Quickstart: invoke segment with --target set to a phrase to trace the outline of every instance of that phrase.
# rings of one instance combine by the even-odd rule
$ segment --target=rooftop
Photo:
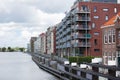
[[[103,24],[102,28],[114,25],[117,18],[120,18],[120,11],[118,14],[114,16],[109,20]]]

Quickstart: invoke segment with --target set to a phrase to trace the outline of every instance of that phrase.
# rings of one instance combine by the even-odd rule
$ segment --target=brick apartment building
[[[116,63],[117,58],[116,57],[118,56],[118,52],[120,55],[120,13],[117,14],[117,15],[113,17],[101,27],[102,29],[102,33],[103,33],[102,37],[103,41],[102,44],[103,42],[103,48],[102,46],[103,50],[102,48],[103,56],[103,62],[105,65],[109,65],[111,61],[112,62],[114,62],[111,64],[115,65]]]
[[[52,26],[54,27],[49,27],[46,32],[46,53],[49,54],[55,54],[56,52],[56,47],[55,49],[56,45],[55,41],[56,39],[56,26]]]
[[[39,42],[40,46],[40,52],[41,54],[45,54],[46,52],[46,34],[44,33],[42,33],[39,35],[40,39],[40,44]]]
[[[102,56],[102,32],[100,27],[106,22],[113,16],[115,16],[119,11],[120,13],[120,4],[117,4],[117,0],[77,0],[71,8],[71,10],[67,13],[65,17],[60,23],[57,27],[56,30],[56,49],[58,56],[93,56]]]

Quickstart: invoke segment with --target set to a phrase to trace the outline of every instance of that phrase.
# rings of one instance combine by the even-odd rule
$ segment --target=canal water
[[[56,77],[44,71],[37,66],[32,60],[30,55],[24,53],[18,52],[12,52],[14,53],[8,52],[1,52],[0,55],[0,80],[58,80]]]

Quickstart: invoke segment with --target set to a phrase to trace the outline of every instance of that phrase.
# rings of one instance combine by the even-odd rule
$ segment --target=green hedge
[[[81,63],[86,62],[90,63],[91,61],[94,57],[89,56],[85,57],[75,56],[77,57],[69,57],[69,59],[70,63],[74,62]]]

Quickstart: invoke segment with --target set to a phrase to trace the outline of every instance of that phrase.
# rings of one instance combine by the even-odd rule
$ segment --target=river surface
[[[30,55],[24,53],[18,52],[11,52],[13,53],[7,52],[0,52],[0,80],[58,80],[57,78],[50,74],[44,71],[37,66],[32,60]]]

